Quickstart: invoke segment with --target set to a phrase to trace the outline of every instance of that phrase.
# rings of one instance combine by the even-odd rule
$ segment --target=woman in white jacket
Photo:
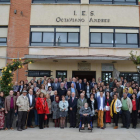
[[[65,100],[65,96],[63,94],[62,97],[62,101],[59,102],[60,114],[60,128],[63,129],[64,129],[65,125],[65,121],[67,116],[68,109],[69,103],[68,105],[68,101]]]
[[[111,103],[110,108],[110,116],[113,118],[115,125],[114,129],[118,129],[118,123],[119,117],[119,113],[121,109],[122,105],[121,101],[118,99],[116,94],[114,94],[114,98]]]

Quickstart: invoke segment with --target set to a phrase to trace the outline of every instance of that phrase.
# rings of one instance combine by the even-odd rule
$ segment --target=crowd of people
[[[45,127],[49,128],[49,122],[51,117],[55,127],[59,127],[63,129],[67,127],[67,123],[70,123],[70,127],[79,128],[79,123],[83,124],[81,128],[84,131],[86,122],[89,130],[91,130],[95,119],[97,119],[97,127],[101,129],[105,129],[105,124],[113,122],[115,124],[113,129],[118,129],[118,121],[121,115],[122,121],[122,128],[126,128],[129,129],[131,122],[133,128],[136,129],[137,123],[137,119],[140,112],[140,87],[136,81],[128,81],[122,77],[119,80],[111,78],[109,84],[105,84],[99,77],[97,83],[93,77],[90,83],[86,78],[82,80],[77,77],[69,78],[68,82],[66,77],[62,82],[62,78],[47,78],[45,75],[44,78],[40,78],[36,80],[35,76],[30,82],[26,81],[20,81],[20,85],[16,82],[8,96],[5,96],[5,94],[2,90],[0,93],[0,130],[6,130],[10,129],[13,130],[13,121],[15,116],[17,118],[16,125],[18,131],[24,130],[28,127],[32,128],[37,127],[41,129],[45,128]]]

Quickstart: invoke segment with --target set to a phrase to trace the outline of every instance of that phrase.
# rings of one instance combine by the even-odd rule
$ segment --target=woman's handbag
[[[44,120],[47,120],[47,114],[45,114]]]

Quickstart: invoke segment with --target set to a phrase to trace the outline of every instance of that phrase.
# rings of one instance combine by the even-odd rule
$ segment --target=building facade
[[[0,0],[0,68],[1,69],[12,59],[22,58],[23,59],[31,59],[35,60],[35,63],[29,65],[24,68],[17,71],[13,79],[18,81],[27,79],[30,80],[33,76],[38,77],[42,77],[45,75],[49,77],[58,77],[67,78],[77,76],[80,78],[86,78],[90,81],[93,76],[97,80],[99,76],[107,84],[110,77],[119,78],[121,75],[129,81],[134,80],[140,82],[140,77],[136,67],[129,59],[130,53],[132,50],[140,56],[139,30],[140,24],[139,17],[140,13],[139,2],[136,0],[67,0],[19,0]]]

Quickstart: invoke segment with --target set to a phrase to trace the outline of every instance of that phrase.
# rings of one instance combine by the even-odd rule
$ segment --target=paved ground
[[[77,128],[67,128],[63,129],[57,128],[52,127],[41,130],[37,128],[28,128],[28,129],[21,132],[15,130],[1,131],[0,132],[0,140],[75,140],[73,139],[78,140],[140,140],[140,127],[139,125],[137,129],[131,129],[133,128],[128,129],[120,128],[116,130],[114,130],[112,125],[108,125],[106,129],[105,130],[97,129],[99,128],[94,128],[92,134],[91,132],[86,130],[82,132],[79,132]],[[120,123],[120,125],[119,128],[121,125]]]

